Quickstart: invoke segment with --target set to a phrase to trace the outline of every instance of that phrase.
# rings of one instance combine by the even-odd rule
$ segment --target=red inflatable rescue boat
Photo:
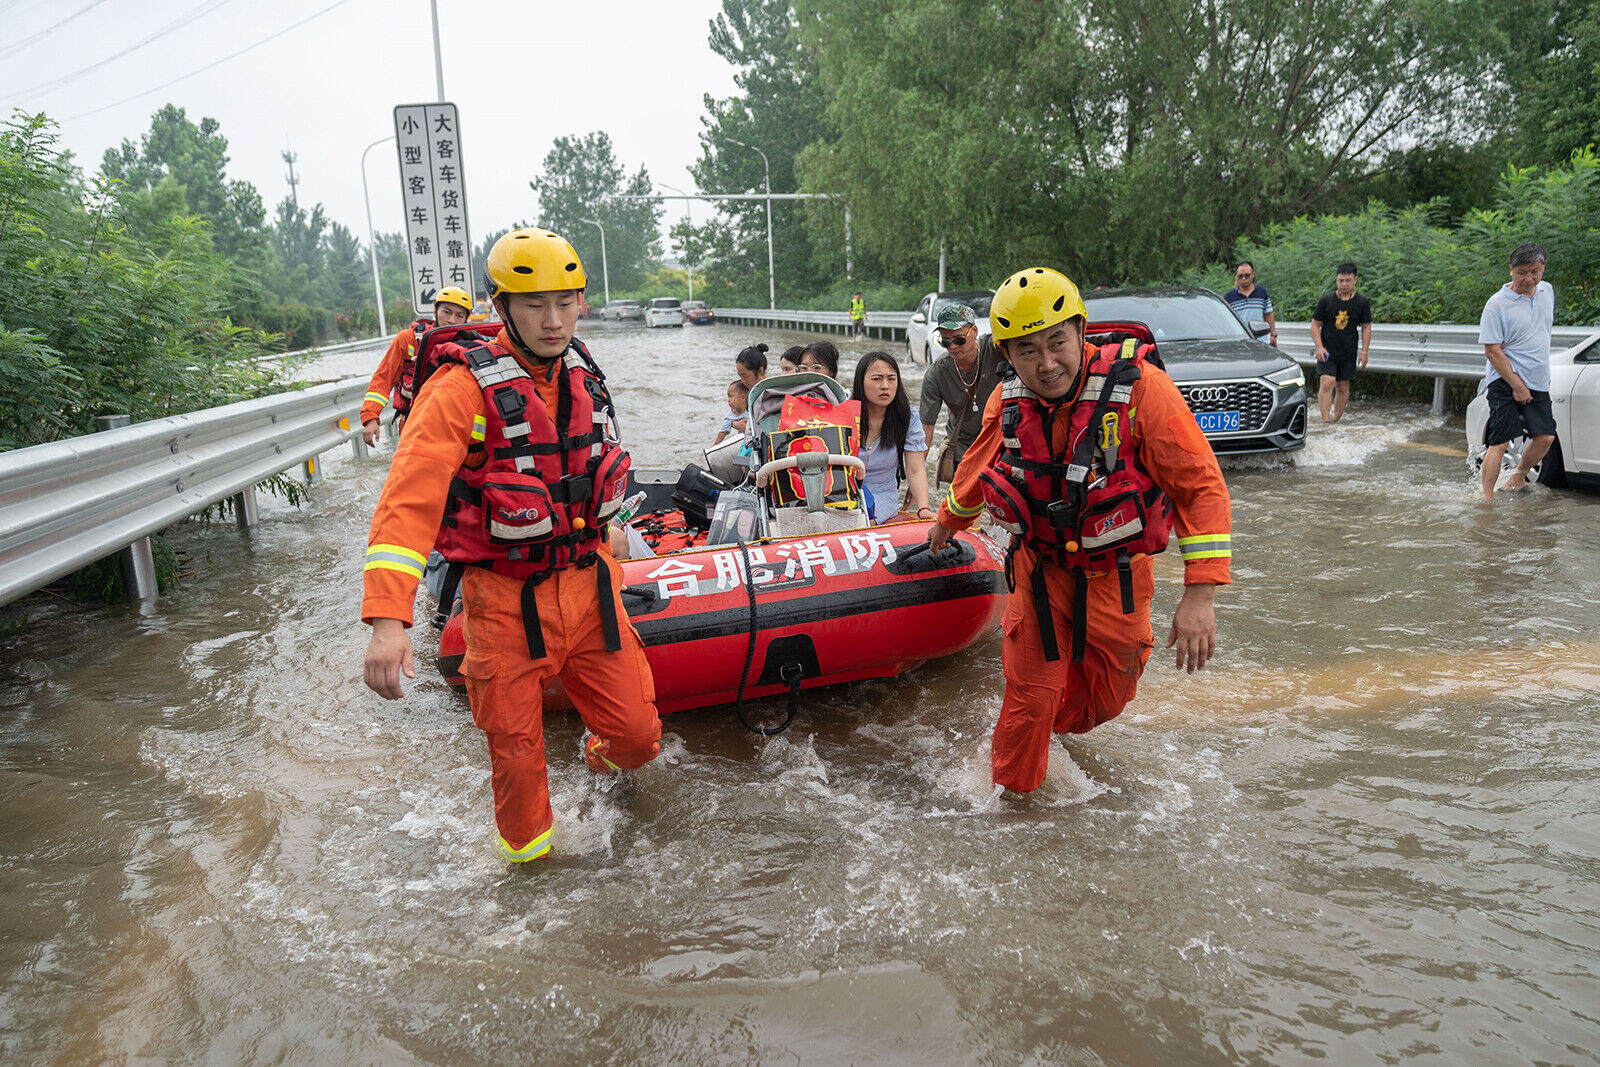
[[[682,472],[634,469],[629,492],[643,491],[645,512],[632,520],[629,536],[636,557],[623,561],[624,603],[654,673],[658,709],[664,713],[777,695],[838,683],[896,676],[929,660],[962,651],[998,628],[1007,592],[1003,549],[981,532],[960,532],[937,554],[927,547],[933,524],[922,520],[872,526],[859,493],[854,416],[826,421],[830,404],[849,414],[839,385],[821,375],[797,374],[764,379],[749,392],[749,429],[739,458],[728,448],[707,457],[715,476],[690,466]],[[440,646],[440,671],[457,688],[465,649],[460,614],[445,627]],[[547,707],[571,707],[558,684],[546,693]]]
[[[926,549],[930,523],[912,522],[813,537],[770,540],[741,547],[725,545],[624,562],[624,605],[643,642],[654,674],[658,708],[663,713],[735,702],[743,679],[746,699],[785,694],[797,672],[801,688],[895,676],[931,659],[962,651],[997,628],[1006,593],[1002,549],[982,533],[961,533],[937,556]],[[449,621],[440,644],[440,670],[456,685],[465,648],[459,614]],[[571,707],[563,692],[546,693],[549,705]]]

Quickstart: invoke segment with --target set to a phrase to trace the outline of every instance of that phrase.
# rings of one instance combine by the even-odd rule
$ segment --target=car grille
[[[1240,414],[1239,432],[1256,432],[1264,426],[1273,408],[1273,390],[1256,381],[1202,382],[1180,385],[1180,391],[1193,413],[1238,410]]]

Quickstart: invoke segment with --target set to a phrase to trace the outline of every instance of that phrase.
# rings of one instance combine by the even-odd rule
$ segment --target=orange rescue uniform
[[[391,342],[369,382],[369,386],[360,411],[359,420],[362,425],[379,417],[386,406],[390,403],[394,391],[401,382],[406,365],[415,359],[416,334],[412,325],[407,325]]]
[[[1046,661],[1029,581],[1015,580],[1003,620],[1003,665],[1006,689],[992,744],[993,781],[1019,793],[1037,789],[1045,777],[1051,733],[1083,733],[1118,715],[1131,700],[1154,643],[1150,611],[1153,593],[1153,560],[1142,554],[1132,559],[1135,611],[1124,615],[1117,571],[1087,571],[1086,648],[1083,663],[1072,663],[1069,656]],[[1174,383],[1162,370],[1147,364],[1132,390],[1130,405],[1131,438],[1143,467],[1174,503],[1175,541],[1184,555],[1186,585],[1230,583],[1231,507],[1227,487],[1210,446]],[[1003,444],[999,417],[1003,389],[995,388],[985,406],[981,432],[964,457],[937,518],[952,529],[968,529],[984,509],[979,475],[994,462]],[[1044,569],[1049,602],[1061,649],[1071,648],[1073,581],[1066,569],[1048,563]],[[1011,574],[1026,576],[1034,567],[1036,555],[1025,542],[1017,548]],[[1052,422],[1052,447],[1058,457],[1066,451],[1069,419],[1061,416]],[[1083,366],[1093,360],[1094,347],[1085,346]]]
[[[512,860],[534,859],[549,852],[553,817],[549,797],[542,728],[542,695],[547,685],[559,676],[590,732],[603,741],[605,759],[622,770],[641,766],[656,755],[661,734],[652,677],[638,634],[629,624],[620,626],[622,650],[607,653],[601,626],[596,573],[592,566],[553,571],[534,588],[546,654],[536,660],[529,657],[521,607],[522,581],[470,566],[462,578],[466,655],[462,666],[475,723],[485,734],[490,756],[496,820],[503,849]],[[416,400],[372,520],[364,579],[363,621],[390,617],[411,626],[415,591],[442,520],[450,481],[467,459],[469,446],[483,439],[485,409],[482,390],[468,368],[451,362],[433,374]],[[559,390],[548,370],[522,359],[554,421]],[[625,624],[620,564],[602,548],[594,566],[608,568],[616,618]],[[504,330],[495,343],[514,351]]]

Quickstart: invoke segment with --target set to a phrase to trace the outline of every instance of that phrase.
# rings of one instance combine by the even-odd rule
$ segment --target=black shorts
[[[1350,382],[1355,377],[1357,360],[1355,355],[1341,356],[1329,351],[1326,360],[1317,363],[1317,369],[1319,376],[1330,376],[1341,382]]]
[[[1491,446],[1506,443],[1521,436],[1556,435],[1556,427],[1549,393],[1544,391],[1531,391],[1531,399],[1526,404],[1519,404],[1513,399],[1511,387],[1504,379],[1496,379],[1489,384],[1486,391],[1490,412],[1485,426],[1484,445]]]

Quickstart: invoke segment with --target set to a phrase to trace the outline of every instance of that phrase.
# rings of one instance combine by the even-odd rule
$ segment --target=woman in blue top
[[[861,403],[862,439],[860,454],[868,469],[863,484],[868,493],[873,521],[881,523],[892,519],[900,512],[901,482],[909,485],[911,505],[917,519],[930,519],[934,516],[928,502],[926,459],[927,445],[920,421],[912,417],[909,399],[901,382],[896,361],[887,352],[877,351],[864,355],[856,366],[852,398]]]

